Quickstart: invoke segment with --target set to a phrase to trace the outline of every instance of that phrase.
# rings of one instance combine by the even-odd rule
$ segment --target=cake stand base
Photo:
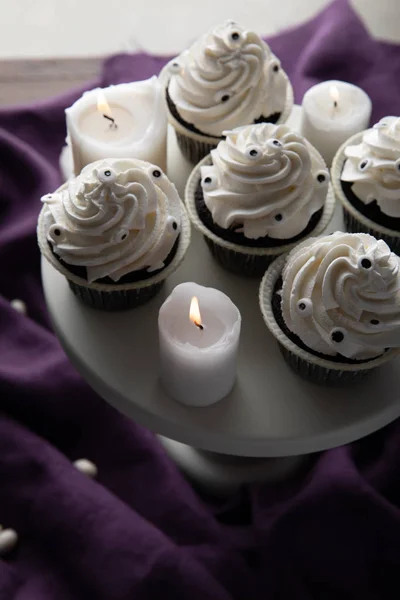
[[[197,488],[217,496],[225,497],[237,491],[242,485],[256,482],[271,483],[277,483],[290,478],[305,470],[307,466],[311,461],[313,455],[305,455],[274,458],[260,458],[242,457],[222,454],[196,449],[190,446],[168,438],[158,435],[159,440],[170,457],[184,474]]]

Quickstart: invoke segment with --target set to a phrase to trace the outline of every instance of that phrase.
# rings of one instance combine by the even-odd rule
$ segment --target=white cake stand
[[[81,304],[71,292],[65,279],[46,260],[42,261],[42,276],[45,295],[55,332],[70,359],[87,382],[109,403],[136,422],[159,434],[165,449],[191,478],[216,493],[228,493],[244,482],[260,480],[275,480],[284,477],[304,463],[304,455],[345,444],[372,433],[400,416],[400,376],[398,359],[384,366],[366,382],[355,387],[335,389],[322,387],[303,381],[291,371],[282,358],[277,345],[264,324],[258,306],[258,281],[244,279],[224,271],[212,258],[201,236],[193,231],[193,241],[184,263],[174,275],[168,279],[161,293],[149,303],[134,310],[117,313],[108,313],[91,309]],[[186,407],[175,402],[165,394],[159,382],[157,317],[160,306],[176,285],[184,280],[218,288],[228,294],[242,313],[242,330],[237,383],[230,395],[215,405],[203,408]],[[187,175],[183,160],[172,145],[169,175],[181,186]],[[340,216],[336,215],[331,230],[340,228]]]

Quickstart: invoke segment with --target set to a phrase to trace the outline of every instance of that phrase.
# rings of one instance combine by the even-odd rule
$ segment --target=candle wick
[[[205,327],[201,324],[196,322],[193,323],[201,330],[205,329],[203,328]]]
[[[111,122],[110,124],[110,128],[115,129],[119,128],[118,127],[116,123],[114,118],[107,115],[103,114],[103,117]]]

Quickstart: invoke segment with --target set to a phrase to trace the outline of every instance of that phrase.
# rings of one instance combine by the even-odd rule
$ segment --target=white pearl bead
[[[93,478],[97,476],[98,470],[95,464],[89,460],[84,458],[83,459],[79,459],[77,460],[73,463],[76,468],[81,472],[87,475],[88,476]]]
[[[17,543],[18,540],[18,536],[15,530],[11,529],[0,529],[0,557],[13,549]]]
[[[27,313],[27,307],[26,305],[22,300],[18,299],[13,299],[11,302],[11,306],[17,311],[21,313],[26,315]]]

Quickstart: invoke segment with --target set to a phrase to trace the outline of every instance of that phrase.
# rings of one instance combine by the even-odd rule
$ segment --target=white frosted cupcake
[[[205,34],[189,48],[167,64],[160,75],[166,86],[166,97],[170,121],[176,132],[179,145],[186,156],[195,164],[215,147],[224,136],[223,132],[245,124],[266,122],[279,123],[285,122],[289,116],[293,105],[293,91],[287,76],[268,46],[256,33],[245,30],[231,20]]]
[[[190,224],[184,207],[174,186],[157,166],[137,159],[108,159],[95,162],[84,168],[79,176],[65,184],[53,193],[42,197],[43,206],[38,223],[38,239],[41,252],[52,265],[66,277],[72,290],[86,305],[106,310],[118,310],[134,307],[144,303],[155,295],[164,281],[179,265],[183,259],[190,242]]]
[[[339,150],[332,164],[332,176],[335,192],[343,207],[345,224],[348,231],[369,233],[385,240],[394,252],[400,253],[400,117],[385,117],[372,128],[353,136]]]
[[[337,232],[331,235],[310,240],[300,245],[287,256],[280,258],[271,265],[263,278],[260,289],[260,305],[266,325],[279,343],[283,355],[290,366],[303,377],[322,384],[349,383],[360,381],[373,369],[398,355],[400,343],[400,260],[382,240],[376,240],[372,235]]]
[[[193,171],[187,183],[185,198],[190,218],[197,229],[202,233],[214,256],[227,269],[245,275],[263,275],[267,267],[277,256],[290,250],[300,241],[325,230],[333,214],[334,198],[329,182],[329,173],[323,158],[307,140],[284,125],[261,124],[241,127],[226,133],[226,138]]]

